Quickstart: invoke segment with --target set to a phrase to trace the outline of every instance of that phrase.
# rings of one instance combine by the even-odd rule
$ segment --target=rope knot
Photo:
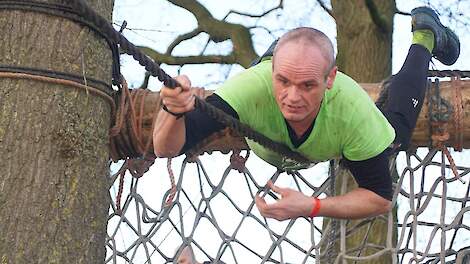
[[[233,150],[233,152],[230,158],[230,165],[231,169],[234,169],[241,173],[243,173],[245,170],[245,164],[248,158],[250,153],[248,149],[245,157],[242,157],[240,154],[241,151],[239,150]]]

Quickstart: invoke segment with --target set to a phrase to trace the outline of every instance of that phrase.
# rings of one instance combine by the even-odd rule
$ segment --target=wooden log
[[[205,152],[220,151],[226,154],[233,149],[246,149],[248,148],[243,138],[234,136],[232,132],[227,129],[212,136],[197,146],[190,154],[197,155]],[[428,102],[426,98],[412,137],[412,146],[417,147],[427,147],[430,143],[430,135],[428,107]],[[463,148],[470,148],[470,80],[462,80],[460,82],[463,111],[462,117],[463,121]],[[158,92],[153,92],[148,95],[144,101],[144,117],[143,124],[148,124],[143,127],[144,143],[152,134],[151,127],[151,123],[154,112],[158,110],[155,106],[159,104],[159,97]],[[442,98],[450,102],[454,102],[454,94],[455,88],[452,86],[450,81],[442,81],[440,85],[440,94]],[[446,144],[448,146],[455,146],[456,135],[454,115],[451,115],[447,123],[448,130],[450,137]],[[378,98],[380,90],[380,84],[376,83],[365,83],[361,85],[374,101]],[[212,91],[207,91],[206,96],[212,94]]]
[[[470,148],[470,80],[463,80],[452,85],[450,81],[442,81],[440,84],[440,96],[449,102],[454,105],[455,88],[456,84],[460,86],[460,90],[462,101],[461,100],[463,109],[461,118],[462,118],[462,148]],[[431,136],[430,131],[428,94],[427,94],[420,114],[418,118],[417,123],[412,136],[412,146],[417,147],[426,147],[430,145]],[[455,127],[457,120],[455,120],[455,115],[450,115],[450,118],[447,122],[447,126],[450,137],[446,145],[449,146],[456,146],[456,136],[458,136]],[[380,91],[378,84],[360,84],[362,86],[375,102]]]

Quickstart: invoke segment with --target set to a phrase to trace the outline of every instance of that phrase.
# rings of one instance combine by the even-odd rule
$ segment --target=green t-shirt
[[[226,81],[215,93],[227,102],[239,115],[240,121],[273,140],[285,144],[314,162],[322,161],[343,156],[350,160],[357,161],[369,159],[379,154],[392,143],[395,136],[394,130],[368,95],[355,81],[345,74],[338,71],[333,87],[326,91],[312,131],[306,140],[297,148],[292,145],[284,118],[274,98],[272,80],[272,64],[270,58]],[[307,168],[308,164],[299,164],[265,148],[251,140],[247,140],[248,145],[258,156],[276,167],[284,169],[294,169]]]

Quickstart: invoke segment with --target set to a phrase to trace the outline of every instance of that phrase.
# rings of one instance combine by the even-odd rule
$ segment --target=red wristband
[[[309,216],[310,217],[312,218],[318,215],[320,208],[320,199],[319,199],[316,197],[314,197],[314,199],[315,203]]]

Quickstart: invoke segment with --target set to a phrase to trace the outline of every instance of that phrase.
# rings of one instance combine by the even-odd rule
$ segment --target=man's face
[[[336,67],[330,73],[326,72],[329,67],[328,63],[325,58],[321,55],[318,48],[296,43],[285,43],[278,49],[273,62],[273,82],[275,99],[284,117],[294,128],[305,129],[309,127],[317,115],[326,89],[331,87],[336,73]]]

